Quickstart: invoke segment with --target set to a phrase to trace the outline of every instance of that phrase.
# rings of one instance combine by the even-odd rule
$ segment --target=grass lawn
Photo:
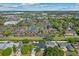
[[[54,40],[58,40],[58,41],[66,39],[63,37],[65,36],[57,37],[57,36],[52,39]]]
[[[57,40],[61,41],[62,39],[62,41],[67,39],[70,38],[74,38],[78,40],[79,40],[79,36],[67,36],[63,37],[65,36],[57,37],[57,36],[53,38],[53,40]]]
[[[65,36],[65,38],[78,38],[79,40],[79,36]]]
[[[77,53],[75,52],[67,51],[66,54],[68,56],[77,56]]]
[[[10,36],[6,37],[0,37],[0,40],[43,40],[43,37],[17,37]]]
[[[3,40],[14,40],[12,41],[21,40],[32,40],[30,41],[35,40],[43,40],[43,37],[38,37],[40,36],[36,37],[17,37],[10,36],[6,37],[0,37],[0,41]],[[66,37],[62,36],[60,37],[56,36],[52,38],[52,40],[56,40],[61,41],[62,39],[62,41],[68,38],[75,38],[79,39],[79,36],[64,36]]]

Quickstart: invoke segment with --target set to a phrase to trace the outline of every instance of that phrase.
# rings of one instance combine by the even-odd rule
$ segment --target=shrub
[[[23,45],[21,49],[21,53],[24,55],[31,51],[33,46],[30,44],[27,44]]]
[[[53,47],[49,47],[45,49],[44,52],[44,56],[63,56],[64,55],[64,51],[62,50],[58,47],[55,47],[51,48]]]
[[[12,48],[9,47],[7,48],[2,51],[2,55],[4,56],[8,56],[11,55],[12,51]]]

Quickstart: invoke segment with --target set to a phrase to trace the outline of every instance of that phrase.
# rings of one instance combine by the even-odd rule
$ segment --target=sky
[[[79,3],[0,3],[0,11],[79,11]]]

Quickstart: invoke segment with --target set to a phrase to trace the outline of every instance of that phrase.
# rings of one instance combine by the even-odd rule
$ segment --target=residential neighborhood
[[[19,3],[20,6],[17,10],[17,8],[12,10],[8,9],[8,11],[5,11],[5,9],[2,11],[0,11],[0,56],[79,56],[79,11],[71,11],[71,9],[67,10],[67,9],[63,11],[66,7],[61,10],[59,10],[60,8],[55,10],[51,10],[47,9],[48,6],[52,8],[53,4],[45,4],[43,8],[45,7],[45,9],[41,9],[43,5],[44,4],[40,5],[39,3],[40,6],[38,10],[38,5],[39,4],[32,5],[34,6],[30,5],[30,7],[29,4],[25,9],[25,6],[27,5],[21,6]],[[28,11],[29,9],[30,8],[26,8],[29,7],[31,8],[30,10],[32,11]],[[33,8],[34,8],[33,11],[32,9]],[[36,8],[37,8],[36,11],[35,8]],[[12,6],[14,7],[13,4]],[[10,5],[9,8],[11,7]],[[1,8],[1,4],[0,6]]]

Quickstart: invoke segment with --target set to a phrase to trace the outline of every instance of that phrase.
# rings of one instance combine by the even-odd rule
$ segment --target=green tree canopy
[[[31,51],[33,47],[33,45],[29,44],[24,44],[21,49],[23,49],[21,51],[23,55],[24,55]]]
[[[12,51],[12,48],[8,48],[10,47],[7,48],[2,51],[2,55],[4,56],[8,56],[11,55]]]
[[[79,27],[76,27],[75,30],[78,35],[79,35]]]
[[[13,46],[13,52],[15,53],[17,50],[17,48],[14,44]]]
[[[70,43],[76,43],[77,41],[77,39],[75,38],[70,38],[72,37],[68,38],[67,37],[67,41]]]
[[[63,56],[64,55],[64,51],[62,50],[60,49],[62,48],[57,47],[55,47],[51,48],[53,47],[50,47],[46,48],[44,52],[44,56]]]
[[[2,33],[7,36],[13,32],[9,29],[7,29]]]

